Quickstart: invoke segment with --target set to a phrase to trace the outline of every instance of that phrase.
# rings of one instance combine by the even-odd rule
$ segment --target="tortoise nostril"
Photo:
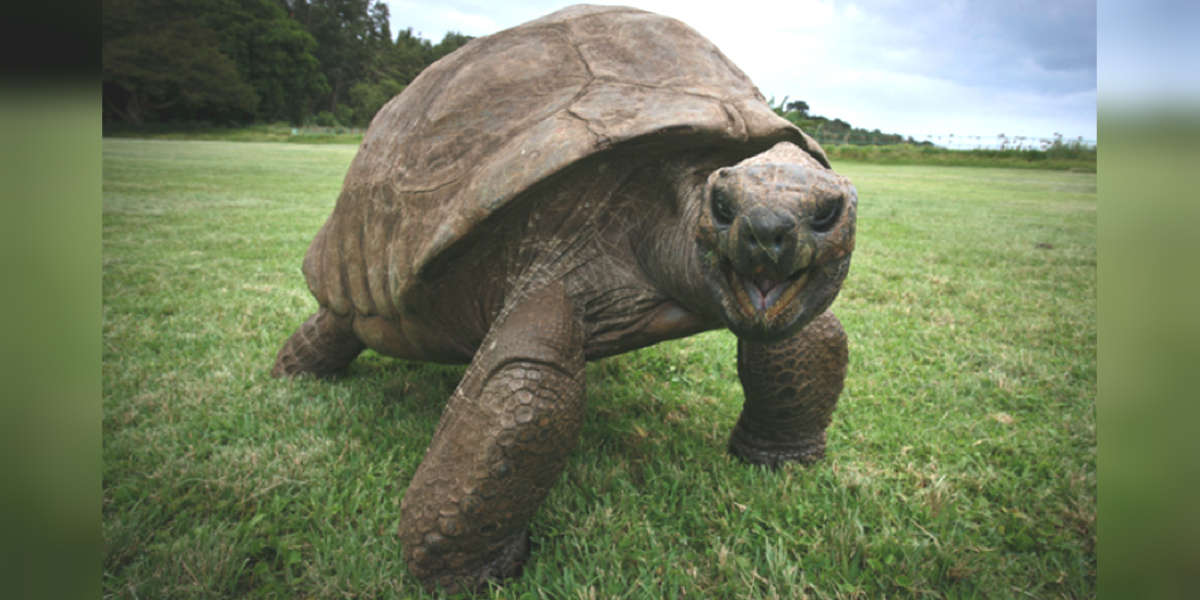
[[[785,212],[758,207],[750,211],[746,218],[747,224],[755,242],[764,247],[771,246],[778,248],[786,244],[790,233],[796,226],[796,220]]]
[[[759,277],[774,280],[783,280],[793,273],[798,241],[798,219],[788,211],[762,206],[757,206],[750,209],[738,219],[735,255],[735,267],[741,272],[749,274],[757,273]]]

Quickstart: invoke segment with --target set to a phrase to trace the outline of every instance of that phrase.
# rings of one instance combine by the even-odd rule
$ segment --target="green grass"
[[[490,593],[496,598],[667,598],[1088,597],[1095,594],[1096,175],[1045,170],[877,165],[849,162],[836,165],[857,184],[860,196],[858,246],[848,281],[834,307],[852,340],[848,381],[829,432],[828,458],[812,467],[788,466],[776,472],[742,466],[723,450],[741,403],[731,334],[713,332],[593,363],[588,367],[588,411],[580,445],[531,526],[536,550],[522,577]],[[109,597],[424,597],[403,565],[397,534],[399,502],[463,368],[409,363],[364,353],[342,379],[281,381],[267,375],[279,345],[315,307],[298,269],[308,243],[330,211],[355,147],[108,139],[104,141],[103,274],[103,587]]]

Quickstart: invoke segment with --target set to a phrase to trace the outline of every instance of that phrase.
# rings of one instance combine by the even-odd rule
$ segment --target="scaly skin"
[[[413,574],[428,585],[433,584],[452,592],[478,590],[489,581],[517,575],[529,552],[527,525],[560,473],[577,442],[583,416],[584,378],[582,327],[560,283],[554,282],[523,300],[499,319],[482,346],[489,351],[479,352],[447,406],[426,455],[411,482],[403,500],[400,531],[405,557]]]
[[[767,343],[739,340],[738,370],[745,396],[743,411],[729,440],[729,452],[748,463],[776,467],[789,460],[809,464],[824,456],[826,441],[825,432],[843,385],[848,359],[847,339],[840,323],[831,312],[825,312],[794,336],[781,342]]]
[[[310,316],[285,343],[278,352],[271,374],[275,377],[291,376],[307,373],[320,377],[332,375],[341,371],[360,354],[365,347],[352,330],[350,318],[338,316],[323,306],[319,311]]]

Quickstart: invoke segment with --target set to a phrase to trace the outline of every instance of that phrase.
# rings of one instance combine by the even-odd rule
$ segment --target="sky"
[[[1200,72],[1196,67],[1200,51],[1200,36],[1195,35],[1200,20],[1200,4],[1192,0],[1131,0],[1123,1],[1101,0],[1098,25],[1101,32],[1100,63],[1100,105],[1142,112],[1170,107],[1177,109],[1184,108],[1194,116],[1200,104]]]
[[[1058,133],[1069,139],[1096,140],[1096,3],[1092,0],[923,1],[905,0],[754,0],[699,2],[692,0],[631,0],[622,4],[680,19],[704,35],[745,72],[767,98],[804,100],[813,114],[842,119],[857,127],[956,145],[977,137],[976,146],[994,143],[997,136],[1047,139]],[[393,32],[410,27],[420,36],[438,42],[448,30],[481,37],[539,17],[568,5],[562,1],[445,0],[440,2],[388,0]]]

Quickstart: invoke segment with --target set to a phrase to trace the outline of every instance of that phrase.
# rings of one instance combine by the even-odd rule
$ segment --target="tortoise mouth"
[[[811,266],[796,271],[783,280],[774,279],[765,274],[743,274],[734,269],[730,261],[726,259],[721,261],[720,267],[726,279],[726,286],[736,308],[742,318],[755,324],[760,328],[786,327],[792,321],[787,317],[799,314],[799,307],[794,304],[810,279]],[[774,323],[782,318],[786,319],[784,323]],[[793,315],[784,315],[790,311]]]

